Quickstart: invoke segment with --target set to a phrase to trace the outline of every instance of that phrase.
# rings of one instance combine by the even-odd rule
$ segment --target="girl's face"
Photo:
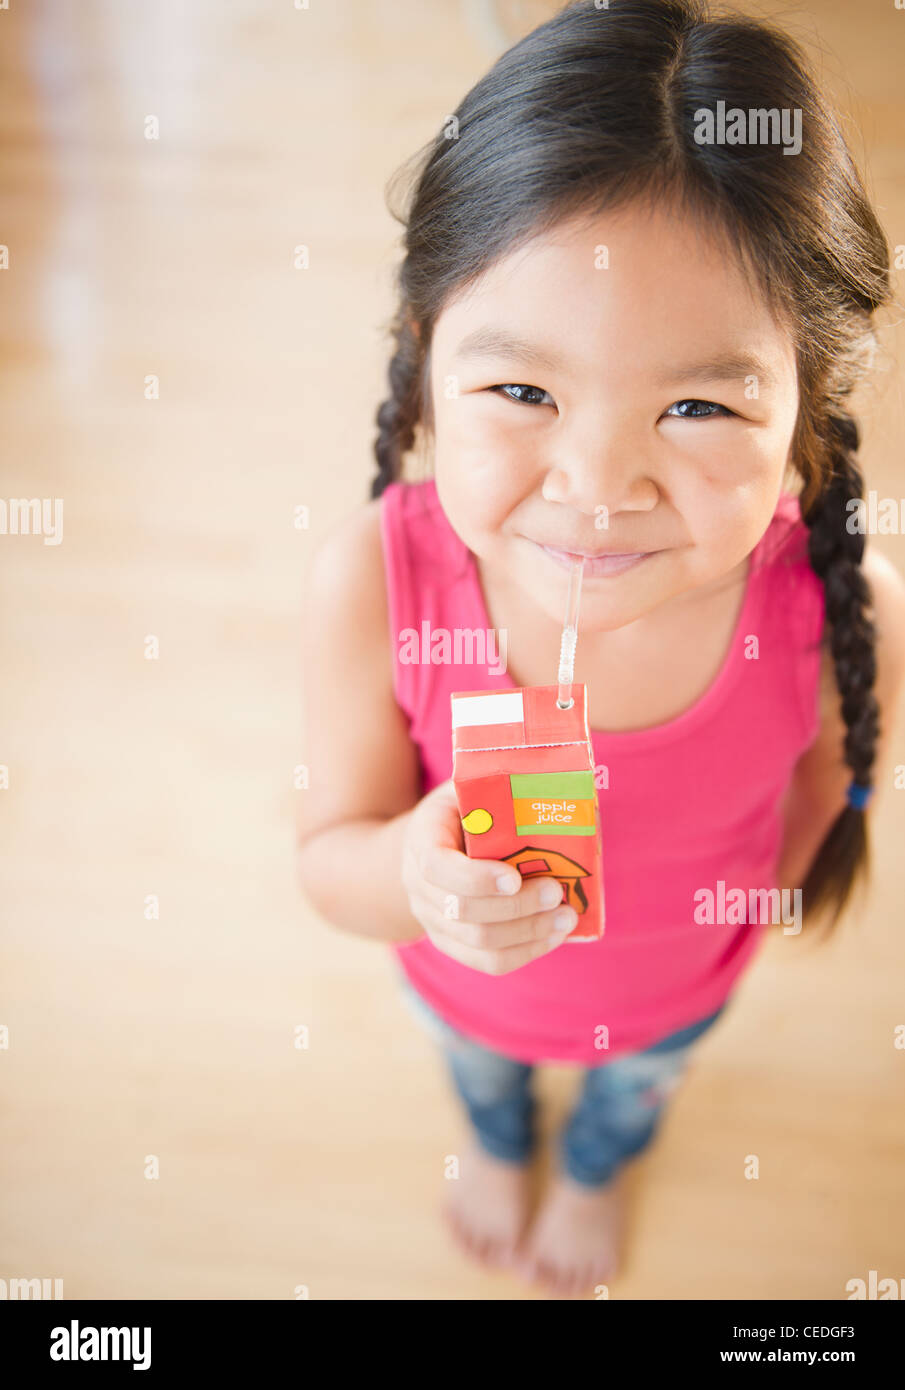
[[[729,253],[672,213],[634,205],[588,220],[566,222],[495,264],[479,283],[447,305],[436,321],[431,350],[436,487],[454,530],[482,562],[558,623],[562,620],[571,554],[599,557],[584,567],[581,624],[583,631],[618,629],[684,593],[715,585],[743,563],[769,525],[781,488],[797,416],[798,396],[794,346]]]

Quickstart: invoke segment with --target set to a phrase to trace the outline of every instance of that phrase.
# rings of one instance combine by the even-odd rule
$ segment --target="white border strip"
[[[523,695],[521,691],[515,691],[498,694],[479,696],[452,697],[452,729],[469,726],[524,723]]]

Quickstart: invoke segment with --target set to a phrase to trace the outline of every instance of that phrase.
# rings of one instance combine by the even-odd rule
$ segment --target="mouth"
[[[565,568],[571,568],[579,558],[583,563],[583,578],[594,578],[622,574],[658,552],[613,553],[609,552],[592,555],[569,552],[545,545],[536,543],[554,562]]]

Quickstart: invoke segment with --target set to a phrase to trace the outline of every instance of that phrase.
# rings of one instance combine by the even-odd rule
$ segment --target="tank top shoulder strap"
[[[476,577],[470,551],[451,526],[442,508],[433,478],[417,483],[397,481],[390,483],[381,495],[380,519],[388,606],[389,632],[393,650],[394,693],[401,708],[412,720],[419,715],[424,665],[421,661],[399,660],[406,641],[420,641],[425,631],[446,627],[451,605],[455,601],[458,621],[469,621],[461,606],[474,611]]]

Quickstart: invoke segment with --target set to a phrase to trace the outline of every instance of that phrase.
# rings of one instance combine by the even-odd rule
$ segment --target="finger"
[[[518,893],[522,881],[518,869],[499,860],[470,858],[459,848],[454,847],[440,839],[441,827],[437,824],[428,828],[425,838],[434,840],[417,857],[417,867],[423,879],[446,892],[452,892],[466,897],[504,899]]]
[[[518,892],[522,879],[516,867],[498,860],[469,858],[464,852],[464,835],[455,794],[450,782],[441,785],[425,797],[420,809],[418,839],[427,846],[416,854],[416,868],[423,879],[446,891],[472,897],[495,897]]]
[[[556,948],[567,939],[571,927],[553,932],[550,926],[551,913],[541,914],[533,925],[534,935],[526,941],[511,942],[511,933],[514,928],[520,928],[527,919],[513,924],[474,924],[451,921],[443,917],[431,903],[416,898],[412,903],[418,918],[434,945],[455,960],[483,973],[505,974]],[[487,939],[489,935],[509,929],[510,942],[488,947],[470,944],[469,940]]]
[[[523,880],[519,891],[513,895],[476,896],[459,893],[426,881],[415,887],[448,918],[475,922],[504,923],[535,915],[559,906],[563,900],[563,884],[551,875],[536,875]]]
[[[482,923],[460,922],[452,924],[455,930],[450,933],[466,945],[485,952],[505,952],[518,947],[529,947],[536,943],[544,944],[566,937],[576,926],[578,919],[574,909],[563,907],[519,919],[512,923]],[[560,920],[560,911],[564,914]]]
[[[447,895],[453,898],[452,904],[445,902],[442,906],[430,898],[423,899],[435,909],[438,928],[464,944],[482,950],[495,950],[543,939],[563,930],[571,931],[578,922],[578,913],[561,902],[555,907],[498,922],[490,921],[477,921],[456,916],[454,895]]]

